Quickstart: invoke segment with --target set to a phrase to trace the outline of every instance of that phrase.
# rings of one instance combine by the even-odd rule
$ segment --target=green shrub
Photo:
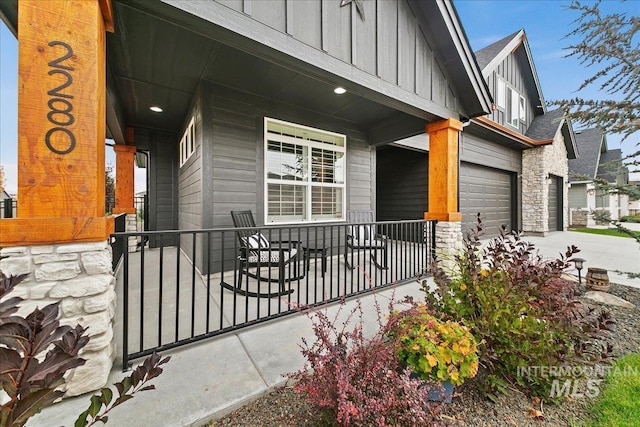
[[[390,318],[391,330],[389,334],[393,341],[399,360],[403,366],[409,366],[413,368],[413,372],[424,380],[437,381],[449,381],[455,385],[461,385],[465,379],[474,377],[478,369],[478,363],[477,344],[467,327],[452,321],[441,321],[429,312],[425,305],[415,305],[411,308],[400,312],[394,312]]]
[[[558,366],[573,363],[591,363],[610,358],[612,347],[592,338],[605,338],[605,331],[613,329],[615,321],[605,312],[597,312],[584,306],[576,300],[578,285],[561,277],[569,258],[579,250],[570,246],[565,255],[556,260],[546,261],[534,251],[534,245],[522,240],[519,234],[507,234],[504,230],[484,248],[479,241],[483,226],[478,218],[478,228],[464,238],[464,248],[455,258],[455,269],[445,272],[437,263],[434,267],[434,278],[438,288],[435,295],[429,292],[424,282],[428,303],[435,309],[468,326],[479,344],[480,364],[489,372],[481,386],[488,397],[495,398],[496,393],[506,391],[508,383],[516,383],[538,396],[549,396],[551,378],[519,375],[521,368],[537,366]]]
[[[637,215],[629,215],[621,217],[619,221],[621,222],[640,223],[640,214],[635,214]]]

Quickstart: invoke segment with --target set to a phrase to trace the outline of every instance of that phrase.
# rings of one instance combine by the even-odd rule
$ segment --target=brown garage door
[[[512,200],[513,194],[511,180],[512,173],[465,163],[461,163],[460,172],[460,210],[462,214],[462,229],[464,234],[470,229],[475,229],[477,212],[480,213],[484,228],[484,237],[498,236],[500,227],[504,224],[510,229],[512,220]]]

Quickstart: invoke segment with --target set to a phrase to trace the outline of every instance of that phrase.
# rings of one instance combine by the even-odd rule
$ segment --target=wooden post
[[[129,145],[115,145],[113,148],[116,154],[116,193],[115,206],[113,212],[115,214],[135,214],[134,197],[134,159],[137,147]]]
[[[462,123],[454,119],[448,119],[426,125],[426,130],[429,135],[429,180],[428,189],[429,211],[425,213],[424,218],[428,220],[433,220],[453,222],[459,222],[462,218],[458,205],[458,141],[459,133],[462,129]]]
[[[104,216],[105,192],[105,173],[104,168],[106,67],[105,21],[108,27],[112,25],[110,0],[18,0],[19,77],[18,106],[18,218],[0,221],[0,246],[105,240],[113,229],[113,220]]]

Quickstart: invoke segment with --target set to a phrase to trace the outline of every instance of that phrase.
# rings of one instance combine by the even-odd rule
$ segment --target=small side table
[[[315,259],[317,259],[319,255],[322,259],[322,277],[326,273],[327,267],[327,248],[323,246],[321,247],[303,246],[303,260],[305,264],[307,273],[310,268],[310,260],[312,256]]]

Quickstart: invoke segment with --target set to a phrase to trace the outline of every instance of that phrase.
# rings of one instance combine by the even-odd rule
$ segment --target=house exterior
[[[475,229],[477,213],[481,214],[485,237],[498,235],[501,225],[506,225],[508,230],[522,230],[526,232],[540,234],[566,229],[568,222],[568,186],[567,159],[576,156],[575,139],[571,124],[559,110],[547,111],[525,32],[520,30],[476,52],[475,56],[494,101],[491,114],[468,119],[461,137],[460,151],[459,200],[463,231]],[[399,219],[405,215],[416,215],[415,210],[411,212],[412,203],[400,203],[401,200],[415,200],[415,206],[423,205],[427,195],[422,184],[429,176],[424,165],[429,161],[429,143],[417,137],[391,143],[391,148],[380,149],[377,170],[379,185],[377,202],[379,219]],[[403,163],[403,177],[396,177],[396,163]]]
[[[259,225],[344,223],[346,210],[376,210],[379,193],[377,167],[386,155],[382,146],[426,132],[429,136],[428,202],[415,211],[421,218],[437,220],[442,244],[456,243],[460,233],[457,193],[458,139],[464,121],[490,112],[491,98],[451,1],[384,0],[359,2],[276,0],[227,0],[200,2],[169,0],[50,0],[44,9],[40,0],[9,0],[0,2],[0,15],[19,40],[19,135],[18,218],[0,220],[1,269],[8,274],[29,274],[22,289],[28,307],[64,300],[61,322],[88,326],[92,345],[83,355],[89,362],[70,376],[67,391],[71,396],[104,386],[115,356],[114,323],[116,294],[109,242],[114,229],[114,217],[104,215],[104,137],[115,140],[116,164],[116,199],[114,212],[127,216],[126,226],[136,227],[132,170],[138,151],[146,154],[148,172],[148,230],[203,229],[232,226],[230,210],[252,209]],[[224,252],[220,245],[204,252],[184,246],[180,248],[203,273],[207,273],[202,253]],[[175,233],[149,238],[149,246],[181,244]],[[403,162],[395,162],[396,175],[403,175]]]
[[[571,226],[588,226],[595,225],[596,221],[589,212],[596,211],[607,211],[610,215],[611,219],[615,220],[629,214],[629,200],[628,195],[604,189],[599,186],[598,181],[610,185],[623,185],[628,184],[628,170],[622,166],[622,154],[620,149],[608,150],[606,134],[597,128],[582,129],[576,132],[576,139],[580,156],[569,161],[570,178],[569,199],[569,205],[571,212]]]
[[[629,215],[635,215],[640,214],[640,200],[629,200],[628,207],[629,211]],[[640,181],[629,181],[629,185],[632,185],[637,187],[640,188]]]

